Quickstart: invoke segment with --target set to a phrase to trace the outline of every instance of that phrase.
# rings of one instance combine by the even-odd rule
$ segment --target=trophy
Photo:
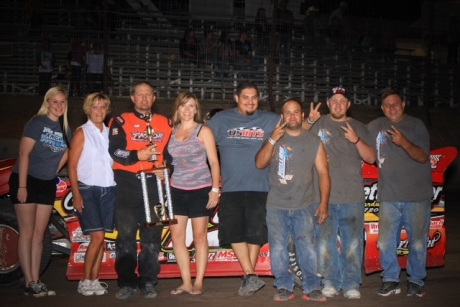
[[[152,207],[159,221],[152,221],[150,206],[150,202],[148,194],[147,181],[147,173],[143,170],[138,173],[141,183],[146,220],[145,227],[158,226],[165,226],[175,224],[177,224],[177,220],[174,216],[171,195],[169,175],[169,170],[164,163],[162,167],[155,167],[156,170],[162,170],[165,184],[164,191],[162,181],[157,175],[156,178],[156,182],[158,194],[158,203]],[[153,143],[155,133],[150,124],[153,115],[150,112],[140,116],[146,123],[146,135],[149,141],[148,147],[154,144]],[[155,162],[158,160],[156,155],[152,155],[149,159],[150,162]],[[165,193],[166,195],[166,201],[165,198]]]
[[[146,135],[149,141],[149,144],[146,146],[150,146],[153,145],[153,140],[155,135],[155,131],[154,130],[151,126],[150,123],[152,119],[153,114],[148,112],[140,116],[146,123]],[[149,161],[153,162],[158,160],[157,159],[156,155],[152,155],[149,160]]]
[[[156,182],[158,194],[159,199],[157,204],[153,206],[154,211],[157,217],[158,217],[158,221],[152,221],[151,214],[149,196],[148,198],[147,179],[146,173],[143,171],[139,172],[141,182],[143,197],[144,207],[146,219],[145,227],[158,226],[166,226],[174,224],[177,224],[177,219],[175,219],[173,211],[173,207],[171,199],[171,194],[169,176],[169,169],[164,165],[155,169],[162,169],[165,183],[165,187],[163,192],[163,185],[160,178],[156,176]],[[165,193],[166,195],[166,201],[165,198]]]

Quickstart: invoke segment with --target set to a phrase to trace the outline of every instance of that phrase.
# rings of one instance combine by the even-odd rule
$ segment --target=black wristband
[[[352,144],[356,144],[355,145],[360,141],[360,137],[358,137],[357,141]]]

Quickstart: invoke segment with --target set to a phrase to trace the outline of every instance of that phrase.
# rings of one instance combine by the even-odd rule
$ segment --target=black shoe
[[[385,296],[385,297],[393,294],[397,294],[401,293],[399,282],[383,282],[381,288],[377,289],[376,294],[380,296]]]
[[[423,292],[422,291],[422,286],[412,282],[408,282],[407,296],[410,297],[422,297],[426,294]]]
[[[33,282],[30,282],[27,288],[25,288],[24,294],[27,296],[39,297],[43,297],[48,296],[47,291],[46,291],[38,284],[32,281]]]

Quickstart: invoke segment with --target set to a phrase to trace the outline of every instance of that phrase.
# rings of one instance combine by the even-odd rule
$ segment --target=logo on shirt
[[[328,129],[323,129],[325,128],[318,130],[318,135],[323,144],[326,145],[330,144],[330,139],[332,138],[332,134],[330,133]]]
[[[387,142],[386,137],[386,132],[387,131],[383,130],[379,132],[376,138],[376,143],[377,157],[377,161],[379,168],[381,168],[385,160],[385,158],[383,152],[383,144],[384,146]]]
[[[131,140],[137,142],[150,142],[150,141],[147,136],[147,133],[145,132],[132,132]],[[152,139],[152,142],[162,142],[164,138],[164,133],[159,132],[155,132]]]
[[[58,152],[63,151],[67,149],[67,145],[63,140],[63,134],[64,133],[55,131],[47,127],[44,127],[43,131],[40,138],[40,142],[43,143],[43,146],[48,147],[54,152]]]
[[[235,128],[227,130],[227,138],[232,139],[242,139],[255,140],[253,139],[259,140],[263,140],[264,136],[264,130],[259,127],[245,128],[247,127],[238,127],[240,128]]]
[[[279,148],[278,159],[278,169],[277,173],[281,184],[288,184],[288,180],[289,181],[293,179],[293,175],[291,174],[287,174],[289,161],[292,154],[292,148],[289,148],[291,147],[285,145],[281,145]]]

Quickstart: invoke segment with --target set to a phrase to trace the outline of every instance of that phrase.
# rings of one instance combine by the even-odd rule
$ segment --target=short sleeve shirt
[[[390,122],[386,117],[382,117],[370,122],[367,126],[371,135],[377,154],[377,162],[379,169],[378,194],[377,199],[382,202],[413,202],[424,201],[431,198],[433,193],[432,189],[431,170],[429,159],[424,163],[419,163],[414,160],[400,147],[393,143],[390,136],[387,132],[393,126],[397,128],[410,142],[419,147],[428,155],[430,147],[428,131],[422,121],[406,114],[401,121],[394,123]]]
[[[264,141],[269,137],[280,118],[280,116],[274,113],[265,111],[256,111],[252,116],[245,116],[239,113],[236,108],[222,111],[213,116],[207,124],[213,132],[219,150],[221,166],[222,186],[222,192],[245,191],[251,191],[268,192],[269,187],[268,180],[268,169],[259,170],[255,166],[255,156],[260,149]]]
[[[30,138],[36,142],[29,156],[29,162],[28,175],[32,176],[38,179],[46,180],[50,180],[56,177],[56,173],[59,167],[59,163],[68,147],[63,134],[60,123],[51,120],[45,115],[36,115],[26,125],[22,136]],[[12,172],[19,173],[19,164],[17,161]]]
[[[372,145],[372,141],[369,132],[364,124],[351,118],[344,122],[333,121],[329,116],[322,116],[313,126],[310,131],[319,136],[324,145],[327,155],[329,167],[329,172],[331,180],[331,191],[329,203],[334,204],[344,204],[349,203],[364,202],[364,194],[362,172],[362,160],[355,145],[349,141],[344,137],[345,131],[341,128],[346,126],[346,121],[350,125],[360,138],[368,145]],[[319,202],[319,190],[315,188],[315,200]],[[315,186],[319,187],[318,178],[315,175]]]

